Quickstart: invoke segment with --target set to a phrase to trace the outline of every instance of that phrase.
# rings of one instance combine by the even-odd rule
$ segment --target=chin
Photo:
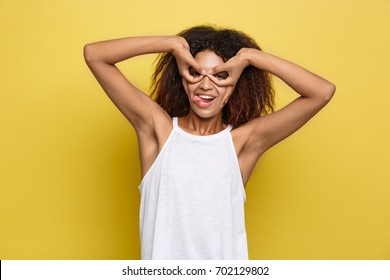
[[[222,117],[221,111],[215,112],[216,111],[202,110],[197,110],[197,108],[191,108],[192,113],[203,119],[207,119],[215,117],[219,115]]]

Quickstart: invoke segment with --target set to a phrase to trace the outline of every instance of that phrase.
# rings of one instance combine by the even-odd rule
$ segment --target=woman
[[[244,220],[245,186],[256,163],[265,151],[300,128],[329,102],[335,91],[335,85],[291,62],[262,51],[252,39],[238,31],[207,26],[198,26],[184,31],[176,36],[131,37],[99,42],[86,45],[84,49],[85,61],[108,96],[134,127],[138,138],[142,176],[142,181],[139,187],[141,195],[140,219],[141,259],[248,259],[247,240]],[[131,84],[114,64],[132,57],[151,53],[161,53],[154,76],[153,91],[155,101]],[[273,114],[273,95],[269,73],[280,78],[301,96]]]

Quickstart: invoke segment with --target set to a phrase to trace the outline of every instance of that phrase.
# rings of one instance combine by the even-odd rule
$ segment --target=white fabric
[[[176,259],[180,260],[191,259],[248,259],[247,241],[244,214],[244,205],[246,197],[238,162],[230,131],[232,127],[230,125],[224,130],[214,135],[204,136],[193,135],[178,127],[177,118],[173,118],[173,130],[152,166],[143,178],[139,188],[141,194],[140,215],[141,259]]]

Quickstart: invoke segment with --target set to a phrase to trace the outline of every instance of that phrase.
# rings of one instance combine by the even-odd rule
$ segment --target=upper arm
[[[335,89],[333,85],[330,85],[329,94],[324,97],[318,98],[309,98],[301,96],[296,99],[283,108],[273,113],[253,120],[249,122],[247,127],[248,135],[245,149],[260,156],[267,150],[274,145],[292,134],[300,128],[307,122],[327,104],[333,95]]]
[[[271,147],[293,133],[301,127],[319,111],[330,100],[313,100],[303,97],[299,97],[283,108],[274,113],[258,118],[252,120],[232,131],[233,140],[237,154],[244,185],[247,182],[256,163],[263,153]]]
[[[99,61],[93,61],[89,53],[88,44],[84,49],[84,54],[86,62],[91,71],[109,98],[122,113],[127,118],[137,131],[141,129],[150,128],[154,127],[153,118],[154,120],[153,114],[163,113],[163,109],[148,96],[136,87],[130,82],[128,80],[116,66]]]

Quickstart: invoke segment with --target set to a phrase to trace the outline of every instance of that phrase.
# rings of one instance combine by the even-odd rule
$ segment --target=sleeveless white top
[[[213,135],[203,136],[194,135],[185,131],[178,126],[178,120],[175,116],[173,120],[173,129],[157,158],[145,175],[139,187],[141,195],[140,210],[141,259],[175,259],[179,260],[196,259],[200,260],[237,259],[248,259],[247,241],[244,214],[244,205],[246,197],[238,162],[230,131],[233,127],[229,126],[222,131]]]

